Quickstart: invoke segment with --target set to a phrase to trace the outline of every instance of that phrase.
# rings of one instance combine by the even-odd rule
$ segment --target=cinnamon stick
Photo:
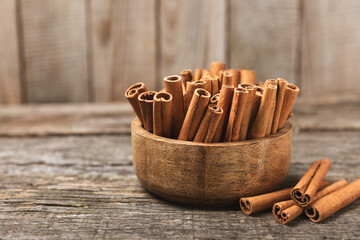
[[[232,73],[230,73],[226,71],[225,71],[223,75],[222,84],[223,85],[233,86],[233,77]]]
[[[333,192],[318,200],[311,204],[311,206],[307,207],[305,211],[309,217],[311,221],[315,222],[319,222],[327,218],[335,213],[353,202],[360,197],[360,178],[343,187],[338,190]]]
[[[188,69],[181,71],[181,76],[183,85],[185,88],[185,90],[187,86],[187,82],[189,82],[193,81],[194,78],[192,70]]]
[[[219,91],[220,91],[223,84],[223,77],[225,70],[220,70],[218,74],[219,82]]]
[[[223,113],[223,109],[214,104],[210,104],[208,107],[206,112],[200,124],[197,132],[194,138],[194,142],[203,142],[208,143],[212,142],[214,136],[222,115]]]
[[[201,78],[206,78],[211,76],[211,72],[209,70],[205,69],[203,69],[202,72]]]
[[[254,121],[259,109],[262,99],[262,92],[258,90],[260,89],[258,88],[257,87],[255,95],[255,99],[252,107],[250,120],[248,130],[247,139],[250,139],[249,135],[249,131]]]
[[[210,92],[212,96],[218,93],[219,91],[219,80],[218,76],[216,76],[212,75],[212,76],[205,79],[207,81],[210,83],[210,89],[209,93]]]
[[[206,82],[201,80],[197,80],[199,81],[188,82],[188,85],[186,93],[184,95],[184,109],[185,113],[187,112],[194,92],[196,89],[201,88],[205,89],[205,86]]]
[[[296,85],[292,84],[287,84],[285,88],[283,103],[279,119],[278,128],[279,129],[281,129],[284,125],[288,117],[292,107],[294,103],[299,92],[299,88]]]
[[[271,110],[271,108],[276,100],[276,95],[277,87],[273,85],[269,85],[264,88],[264,91],[260,106],[256,116],[253,123],[252,124],[249,131],[249,137],[252,139],[257,138],[261,138],[265,136],[267,128],[267,124],[270,120]]]
[[[218,94],[213,95],[210,99],[209,103],[212,104],[216,104],[217,105],[220,95],[220,93],[216,93]]]
[[[277,132],[278,130],[279,121],[282,107],[284,99],[285,88],[288,82],[284,79],[280,78],[277,79],[278,83],[277,94],[276,105],[271,129],[271,133],[273,134]]]
[[[202,119],[208,105],[210,98],[210,93],[207,91],[203,89],[196,89],[194,93],[187,113],[185,117],[183,125],[182,125],[180,133],[178,137],[179,140],[193,140],[198,129],[200,123]]]
[[[142,124],[143,125],[144,123],[141,112],[139,103],[138,98],[139,95],[147,90],[144,83],[140,82],[131,86],[126,90],[125,95],[125,96],[131,105],[136,114],[138,118]]]
[[[265,136],[266,136],[270,135],[271,131],[272,124],[274,116],[276,104],[277,98],[277,93],[276,93],[272,102],[270,109],[269,121],[265,124],[267,124],[266,132]],[[270,79],[265,82],[266,85],[264,86],[272,85],[278,87],[278,83],[277,80],[273,79]]]
[[[248,97],[249,93],[245,88],[235,88],[234,91],[232,102],[230,110],[229,118],[224,138],[225,143],[226,142],[230,142],[230,141],[234,142],[239,140],[240,131],[241,123],[242,122],[245,109],[245,107],[247,104]]]
[[[183,86],[181,82],[181,77],[176,75],[175,75],[164,77],[165,91],[171,94],[173,98],[172,103],[172,109],[173,107],[172,116],[172,136],[173,138],[177,138],[184,120],[184,103],[183,90]]]
[[[232,86],[233,84],[234,88],[237,88],[240,83],[240,70],[238,69],[230,69],[226,71],[230,73],[231,73],[233,77]]]
[[[240,81],[241,83],[252,84],[256,84],[256,72],[252,70],[246,69],[241,69],[240,72]]]
[[[219,72],[219,70],[224,70],[225,68],[225,63],[221,62],[212,62],[210,65],[210,73],[213,75],[217,76]]]
[[[155,135],[157,135],[170,138],[171,136],[171,129],[172,121],[171,117],[172,113],[171,111],[172,107],[172,95],[169,93],[163,92],[159,92],[154,95],[153,112],[153,131]]]
[[[291,191],[291,198],[300,206],[306,207],[313,199],[322,181],[326,175],[331,166],[330,160],[325,158],[321,160],[315,161],[305,174]]]
[[[247,105],[246,103],[245,108],[243,118],[241,122],[239,137],[239,139],[237,140],[243,141],[241,140],[246,140],[248,129],[251,118],[251,114],[252,110],[255,100],[256,91],[256,87],[255,85],[247,84],[240,84],[240,86],[248,90],[249,94],[248,95]]]
[[[142,114],[142,118],[144,122],[144,126],[145,130],[150,131],[148,132],[153,132],[153,109],[154,95],[157,93],[154,91],[148,91],[141,93],[138,97],[140,108]]]
[[[234,90],[234,86],[224,85],[223,84],[220,94],[218,102],[218,106],[223,109],[224,112],[221,117],[220,122],[216,130],[215,135],[213,139],[213,142],[219,142],[222,138],[225,133],[226,127],[225,125],[228,119],[229,115],[229,111],[231,104],[232,99]]]
[[[197,81],[201,79],[202,73],[202,69],[196,69],[195,71],[194,80]]]

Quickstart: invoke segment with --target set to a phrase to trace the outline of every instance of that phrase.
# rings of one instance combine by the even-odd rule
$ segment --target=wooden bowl
[[[164,199],[178,203],[196,205],[226,205],[237,204],[241,197],[255,195],[271,191],[280,185],[287,176],[290,164],[292,143],[292,125],[288,123],[276,134],[264,138],[239,142],[223,143],[196,143],[188,141],[183,141],[160,137],[150,133],[143,129],[139,120],[135,119],[132,123],[132,141],[134,169],[140,182],[150,192]]]

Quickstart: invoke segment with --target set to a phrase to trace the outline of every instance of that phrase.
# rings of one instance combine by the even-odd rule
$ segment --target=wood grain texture
[[[0,218],[2,222],[0,229],[2,239],[22,239],[41,238],[45,239],[64,238],[75,238],[142,239],[147,238],[162,239],[177,238],[196,239],[253,238],[257,239],[274,238],[309,239],[329,238],[358,239],[360,224],[360,200],[355,202],[320,224],[314,224],[304,217],[300,217],[285,227],[275,221],[270,211],[258,214],[251,217],[244,215],[238,207],[217,208],[201,207],[188,207],[171,204],[155,197],[142,188],[135,175],[131,166],[132,156],[130,136],[75,136],[32,138],[0,138]],[[358,146],[358,132],[340,132],[301,133],[294,136],[293,156],[290,170],[289,181],[296,182],[308,168],[314,160],[326,154],[332,161],[333,165],[327,179],[332,182],[341,178],[351,181],[359,177],[358,157],[360,153]]]
[[[17,19],[16,0],[10,0],[4,1],[0,1],[0,21],[1,25],[0,30],[0,104],[4,104],[11,105],[20,103],[22,98],[21,93],[20,71],[19,60],[19,46],[17,28]]]
[[[87,57],[86,24],[85,17],[85,6],[83,0],[64,0],[60,1],[46,0],[20,0],[21,6],[21,14],[22,36],[23,39],[22,46],[24,57],[24,75],[26,82],[28,102],[75,102],[88,101],[89,98]]]
[[[273,0],[267,1],[255,0],[230,0],[230,30],[229,41],[231,68],[241,68],[254,69],[257,74],[257,80],[263,82],[267,79],[281,77],[293,83],[297,83],[298,72],[298,48],[301,25],[301,12],[299,8],[299,0]]]
[[[162,78],[168,75],[179,74],[181,70],[201,68],[209,69],[211,61],[226,61],[227,37],[226,0],[199,0],[195,1],[189,0],[178,0],[172,1],[160,0],[160,26],[161,30],[160,35],[160,73]]]
[[[91,30],[94,91],[95,97],[95,101],[116,101],[125,99],[124,94],[125,90],[134,83],[143,82],[149,90],[155,90],[156,81],[162,81],[156,78],[156,39],[155,6],[155,0],[124,0],[120,1],[112,0],[104,1],[90,0]]]
[[[356,95],[359,100],[360,86],[357,81],[360,70],[357,63],[360,61],[360,19],[358,14],[360,7],[360,2],[355,0],[351,0],[339,2],[334,0],[309,1],[305,0],[303,10],[304,17],[302,41],[302,62],[301,81],[302,93],[305,97],[317,99],[320,101],[332,96],[337,97],[338,101],[349,97],[349,95]]]

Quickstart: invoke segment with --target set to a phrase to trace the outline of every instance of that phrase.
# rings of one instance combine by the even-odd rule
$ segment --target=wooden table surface
[[[277,223],[269,211],[251,216],[244,215],[237,206],[222,208],[209,208],[182,206],[169,203],[150,194],[139,184],[132,167],[131,138],[129,132],[129,121],[133,116],[127,107],[121,104],[52,105],[0,108],[0,239],[31,239],[35,238],[48,239],[60,238],[73,239],[127,239],[148,238],[163,239],[167,238],[198,239],[206,238],[307,239],[331,238],[340,239],[360,239],[360,200],[356,201],[346,208],[321,223],[315,224],[302,216],[285,226]],[[345,106],[339,105],[324,107],[303,106],[297,109],[293,120],[296,130],[294,135],[292,160],[288,181],[293,182],[300,178],[313,161],[325,157],[331,159],[333,164],[326,178],[331,182],[343,178],[350,181],[360,178],[360,111],[357,103]]]

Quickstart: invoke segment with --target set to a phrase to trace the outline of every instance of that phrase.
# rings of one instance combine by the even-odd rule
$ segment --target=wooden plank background
[[[356,0],[339,1],[333,0],[321,0],[317,1],[303,0],[176,0],[170,1],[159,0],[0,0],[0,104],[75,102],[98,102],[123,101],[125,88],[138,81],[144,81],[149,89],[161,89],[163,77],[170,74],[178,74],[184,68],[208,67],[211,61],[225,61],[230,68],[251,68],[256,70],[260,81],[275,77],[282,77],[299,85],[302,89],[300,101],[314,103],[324,103],[360,100],[360,85],[357,79],[360,74],[360,69],[357,65],[360,60],[360,2]]]

